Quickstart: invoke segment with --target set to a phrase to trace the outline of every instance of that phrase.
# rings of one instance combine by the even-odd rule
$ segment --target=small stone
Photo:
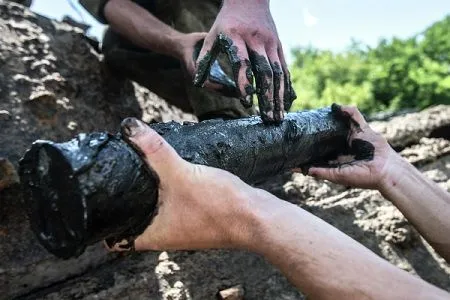
[[[34,92],[30,97],[26,104],[30,109],[35,116],[42,120],[51,120],[57,112],[57,105],[56,100],[57,102],[56,96],[52,93],[46,90],[42,91]]]
[[[19,183],[19,178],[15,168],[11,162],[8,159],[4,158],[0,158],[0,191],[14,184]]]
[[[244,298],[244,290],[242,286],[241,285],[237,285],[224,290],[223,290],[219,292],[219,299],[224,300],[243,300]]]
[[[67,126],[68,129],[72,131],[76,130],[78,126],[79,125],[75,122],[74,121],[70,121]]]
[[[9,111],[5,110],[0,110],[0,121],[6,121],[12,119],[12,117]]]
[[[165,261],[169,259],[168,253],[165,251],[163,252],[159,255],[159,256],[158,260],[161,261]]]

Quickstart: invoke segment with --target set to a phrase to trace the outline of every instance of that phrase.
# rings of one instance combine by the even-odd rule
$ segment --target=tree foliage
[[[443,103],[450,104],[450,15],[435,23],[423,32],[405,40],[394,38],[390,40],[382,39],[375,48],[370,48],[360,43],[353,41],[347,52],[337,53],[310,48],[298,48],[293,51],[295,60],[291,68],[293,82],[298,98],[293,106],[293,110],[304,109],[326,106],[334,102],[357,105],[361,110],[367,113],[384,110],[396,110],[406,108],[423,108],[433,104]]]

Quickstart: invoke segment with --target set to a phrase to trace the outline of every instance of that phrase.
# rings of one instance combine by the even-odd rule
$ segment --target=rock
[[[429,138],[421,138],[418,144],[412,146],[401,151],[400,154],[404,157],[411,163],[417,166],[426,164],[436,160],[440,157],[450,153],[450,141],[445,139]]]
[[[91,26],[82,22],[79,22],[72,18],[71,16],[65,15],[62,20],[62,22],[64,22],[74,27],[78,27],[86,33],[91,27]]]
[[[1,191],[7,187],[11,186],[11,185],[19,183],[19,178],[17,173],[16,170],[13,165],[8,159],[0,157],[0,191]]]
[[[244,298],[244,290],[242,286],[241,285],[237,285],[220,291],[219,294],[219,298],[222,300],[243,300]]]
[[[450,130],[450,105],[438,105],[416,113],[413,113],[395,117],[386,122],[375,121],[370,123],[372,128],[386,137],[391,145],[395,148],[400,150],[410,145],[418,143],[422,137],[442,137],[440,136],[435,136],[433,133],[445,128],[440,135],[449,134]]]
[[[10,113],[6,110],[0,110],[0,121],[7,121],[11,119],[12,117]]]

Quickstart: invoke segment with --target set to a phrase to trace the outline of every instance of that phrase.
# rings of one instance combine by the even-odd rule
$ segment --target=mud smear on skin
[[[224,95],[230,97],[235,97],[239,95],[238,89],[235,82],[224,72],[220,65],[218,61],[214,57],[214,60],[210,67],[208,76],[206,77],[213,83],[220,84],[223,88],[219,91]],[[204,38],[195,43],[193,55],[193,60],[196,61],[198,57],[204,42]],[[201,66],[201,68],[205,69],[205,66],[199,64],[199,70]]]
[[[292,86],[292,84],[289,72],[286,72],[285,76],[284,87],[284,94],[283,98],[284,108],[286,111],[289,111],[291,107],[293,102],[297,97],[297,96]]]
[[[244,107],[248,108],[252,107],[253,103],[253,94],[255,94],[254,82],[254,78],[253,75],[250,61],[247,59],[245,59],[244,62],[246,66],[245,68],[245,72],[246,78],[248,82],[245,86],[244,88],[245,92],[245,97],[241,97],[241,102]]]
[[[272,123],[276,122],[273,115],[274,113],[274,105],[272,101],[270,101],[267,94],[270,88],[270,83],[273,78],[272,73],[272,69],[268,61],[265,56],[259,54],[255,51],[248,49],[249,57],[251,62],[253,74],[254,74],[256,83],[256,92],[262,120],[266,123]]]
[[[24,186],[25,199],[33,229],[41,242],[49,251],[62,258],[67,258],[81,254],[87,245],[106,238],[111,245],[126,238],[131,245],[135,236],[139,235],[148,226],[155,211],[158,195],[158,176],[149,170],[134,149],[122,139],[120,134],[92,133],[82,134],[69,142],[58,144],[46,141],[36,142],[25,155],[20,164],[21,180]],[[285,120],[279,125],[265,125],[258,116],[227,121],[218,120],[181,124],[174,122],[149,125],[165,138],[184,159],[190,162],[219,168],[229,171],[249,183],[257,183],[269,177],[291,169],[324,162],[346,151],[349,128],[346,122],[336,117],[330,108],[287,114]]]
[[[283,118],[283,110],[289,110],[293,102],[297,97],[291,83],[289,72],[283,73],[279,63],[275,62],[271,65],[265,56],[259,54],[252,49],[248,49],[250,61],[246,60],[241,60],[238,56],[238,49],[233,43],[232,39],[220,32],[212,47],[198,63],[197,73],[194,79],[194,85],[201,87],[208,77],[208,72],[217,56],[221,52],[226,53],[231,64],[233,75],[236,81],[235,84],[238,89],[240,85],[238,81],[240,71],[243,63],[245,64],[245,74],[248,81],[244,88],[246,95],[241,95],[241,102],[244,107],[251,107],[252,95],[256,92],[258,99],[259,106],[262,119],[266,124],[273,123],[279,123]],[[274,94],[274,101],[269,100],[267,94],[273,78],[277,90]],[[279,99],[279,92],[281,85],[281,76],[284,76],[284,88],[283,99]],[[253,88],[254,75],[256,79],[256,91]],[[283,101],[283,107],[281,107],[280,101]]]
[[[209,68],[211,68],[215,65],[211,61],[215,61],[219,53],[221,52],[226,54],[231,65],[233,76],[235,80],[234,84],[239,92],[239,80],[238,82],[239,75],[242,65],[242,61],[238,55],[238,49],[227,35],[220,33],[214,42],[212,47],[199,62],[196,76],[194,80],[194,85],[200,87],[201,87],[208,78]],[[254,89],[252,90],[246,86],[245,91],[247,95],[240,95],[240,99],[243,106],[248,108],[251,107],[252,101],[252,96],[254,93]],[[247,59],[243,61],[246,66],[246,76],[249,82],[250,87],[253,83],[253,76],[251,73],[251,68],[250,63]]]
[[[375,149],[374,145],[367,141],[358,138],[354,138],[351,142],[349,146],[348,153],[353,156],[353,161],[349,162],[350,163],[363,160],[370,161],[374,159]],[[363,132],[363,131],[359,123],[348,114],[347,112],[343,111],[341,106],[337,104],[333,103],[331,107],[331,110],[335,117],[337,119],[346,124],[347,127],[350,128],[348,139],[354,132],[359,133]],[[338,167],[344,165],[337,163],[327,164],[328,167]]]
[[[279,63],[276,62],[272,64],[271,65],[273,73],[273,80],[274,90],[273,88],[274,94],[273,96],[274,100],[274,118],[276,122],[280,122],[283,118],[283,114],[284,110],[281,106],[280,91],[280,82],[283,75],[283,73]]]

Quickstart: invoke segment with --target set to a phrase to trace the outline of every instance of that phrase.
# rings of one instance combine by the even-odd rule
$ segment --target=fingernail
[[[121,122],[121,132],[124,136],[129,137],[133,137],[139,134],[144,130],[146,125],[142,122],[135,118],[127,118]]]

